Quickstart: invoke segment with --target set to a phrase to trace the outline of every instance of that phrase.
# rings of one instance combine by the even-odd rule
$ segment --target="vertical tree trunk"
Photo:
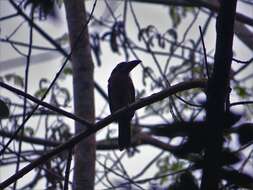
[[[237,0],[222,0],[216,23],[216,29],[217,33],[214,66],[213,72],[208,82],[207,93],[206,115],[207,122],[206,141],[206,145],[204,161],[203,172],[201,187],[202,190],[218,190],[220,179],[221,159],[223,131],[225,125],[227,125],[225,113],[229,109],[229,105],[227,105],[229,98],[229,88],[230,73],[232,57],[233,38],[234,32],[234,21],[236,10],[236,4]]]
[[[73,82],[74,100],[74,104],[75,114],[83,118],[92,123],[94,122],[94,89],[93,74],[94,66],[92,61],[90,44],[89,43],[89,39],[88,28],[86,27],[80,39],[78,37],[83,29],[86,22],[85,5],[83,0],[64,0],[67,18],[69,33],[71,48],[73,52],[71,59],[73,68]],[[95,163],[95,135],[92,135],[75,146],[74,155],[74,179],[73,190],[89,190],[94,189]],[[78,133],[83,130],[85,130],[85,126],[82,125],[76,121],[75,126],[75,132]]]

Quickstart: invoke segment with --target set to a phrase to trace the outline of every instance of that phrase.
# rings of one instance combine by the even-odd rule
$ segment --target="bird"
[[[132,61],[119,63],[113,70],[109,78],[108,83],[108,91],[109,105],[111,113],[113,113],[119,109],[124,107],[134,102],[135,100],[135,89],[132,81],[129,74],[141,61],[142,60],[134,60]],[[129,148],[131,144],[131,126],[130,124],[132,119],[134,115],[134,111],[129,111],[117,119],[118,125],[118,144],[119,148],[121,151],[126,148]]]

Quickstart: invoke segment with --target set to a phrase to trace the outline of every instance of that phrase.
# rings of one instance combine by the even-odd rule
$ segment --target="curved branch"
[[[66,142],[51,150],[47,152],[43,155],[28,165],[23,168],[18,172],[10,177],[6,180],[0,184],[0,189],[3,189],[25,175],[32,170],[53,157],[58,154],[65,150],[72,148],[78,143],[82,140],[95,133],[117,119],[120,116],[130,111],[139,109],[143,107],[151,104],[161,100],[181,91],[188,90],[194,88],[206,88],[207,81],[204,79],[200,80],[196,80],[187,82],[183,82],[170,87],[160,92],[151,95],[145,98],[139,100],[123,108],[122,108],[98,122],[91,127],[75,136]]]

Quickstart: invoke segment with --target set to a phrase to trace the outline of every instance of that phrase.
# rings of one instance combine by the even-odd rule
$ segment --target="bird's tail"
[[[119,122],[119,132],[118,139],[119,149],[122,150],[126,148],[129,148],[131,144],[131,128],[130,128],[131,126],[130,121],[122,120],[120,121]]]

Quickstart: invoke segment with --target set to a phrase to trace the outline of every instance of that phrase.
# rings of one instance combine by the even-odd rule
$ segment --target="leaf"
[[[65,69],[64,67],[63,73],[66,75],[72,75],[73,73],[72,68],[70,67],[66,67]]]
[[[42,88],[38,90],[37,90],[34,95],[35,97],[40,98],[38,97],[43,97],[45,93],[47,90],[47,88]]]
[[[152,47],[154,47],[154,43],[153,42],[154,36],[150,36],[148,40],[148,44]]]
[[[70,95],[70,94],[67,88],[60,88],[61,95],[62,93],[64,96],[64,101],[63,106],[67,106],[67,105],[70,101],[71,100]]]
[[[3,100],[0,99],[0,119],[7,118],[9,115],[9,108],[8,107]]]
[[[100,38],[98,33],[94,33],[96,34],[92,34],[91,37],[91,47],[94,53],[96,61],[98,66],[101,66],[102,65],[100,57],[101,53],[102,55],[101,51],[100,42]]]
[[[181,17],[179,13],[178,12],[178,8],[176,7],[170,7],[169,14],[172,20],[173,27],[175,27],[175,28],[179,25],[181,21]]]
[[[172,184],[170,185],[168,189],[171,190],[183,190],[187,189],[194,190],[199,190],[199,187],[198,187],[196,178],[189,172],[185,172],[185,173],[180,174],[182,175],[177,176],[176,181]]]
[[[119,52],[117,41],[117,34],[116,25],[114,25],[111,32],[110,39],[110,45],[113,52]]]
[[[172,37],[175,42],[176,42],[178,37],[177,32],[174,28],[170,28],[169,30],[167,30],[166,34],[167,33]]]
[[[169,156],[167,156],[165,157],[160,159],[156,162],[156,166],[157,166],[159,170],[156,174],[155,176],[159,176],[160,175],[168,172],[169,168],[169,158],[170,160]],[[167,177],[164,177],[160,179],[160,183],[161,185],[163,184],[167,181]]]
[[[153,74],[154,72],[151,67],[146,67],[143,69],[142,78],[142,82],[145,87],[146,85],[146,81],[149,77],[149,76]]]
[[[185,164],[184,162],[179,161],[174,163],[169,167],[169,171],[170,170],[173,172],[175,172],[179,170],[183,169],[183,168]]]
[[[40,17],[44,15],[45,16],[49,15],[49,14],[53,16],[53,15],[57,14],[55,12],[54,0],[25,0],[23,5],[24,5],[25,10],[28,6],[32,5],[30,6],[34,7],[39,13],[39,18],[41,19]]]
[[[221,174],[222,178],[223,178],[229,182],[231,184],[235,184],[237,186],[241,187],[240,189],[246,188],[247,189],[252,189],[253,187],[253,180],[252,176],[249,175],[245,173],[242,173],[239,171],[231,169],[229,169],[225,168],[227,169],[222,169]]]
[[[5,79],[8,81],[9,81],[13,80],[14,84],[21,87],[24,87],[24,79],[20,76],[14,73],[9,74],[5,75]]]
[[[151,33],[153,35],[155,33],[156,29],[154,25],[148,25],[146,28],[145,33],[146,31],[147,37],[150,37]]]
[[[244,145],[248,143],[253,140],[253,124],[251,123],[245,123],[241,124],[237,129],[237,132],[239,136],[239,141],[241,145]]]
[[[165,41],[163,37],[164,36],[162,36],[159,34],[157,34],[158,44],[160,47],[164,49],[165,47]]]
[[[238,95],[242,98],[244,98],[248,96],[249,95],[246,89],[247,88],[243,88],[239,86],[236,86],[234,89]]]
[[[31,127],[25,127],[24,132],[25,135],[28,136],[34,136],[34,129]]]
[[[68,43],[69,41],[69,37],[67,33],[64,33],[63,35],[55,39],[55,41],[62,45],[64,45]]]
[[[138,35],[138,40],[141,41],[143,36],[146,29],[144,28],[142,29],[140,29]]]

